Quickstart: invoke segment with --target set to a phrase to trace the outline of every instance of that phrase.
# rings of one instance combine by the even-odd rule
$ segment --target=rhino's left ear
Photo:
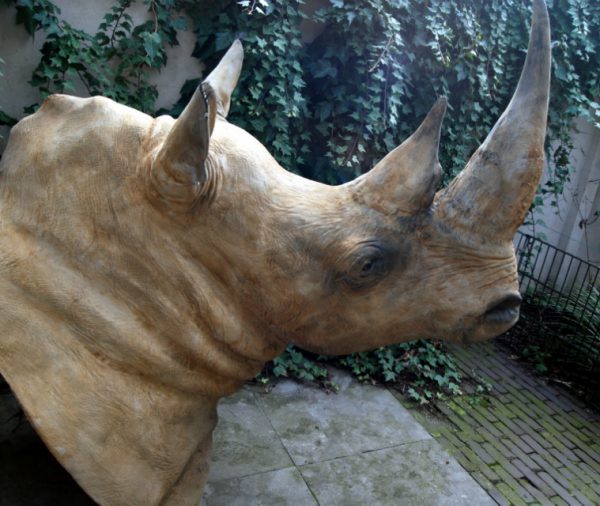
[[[209,75],[206,79],[203,84],[213,90],[215,94],[217,113],[223,117],[227,116],[230,106],[230,98],[237,84],[241,71],[243,60],[243,46],[238,38],[224,56],[218,65]]]
[[[243,59],[243,49],[240,41],[236,40],[216,67],[197,89],[185,109],[173,125],[162,146],[156,154],[152,163],[151,176],[153,188],[167,201],[190,205],[210,193],[209,168],[207,162],[210,137],[214,127],[217,115],[225,117],[229,110],[231,95],[237,83],[241,70]]]

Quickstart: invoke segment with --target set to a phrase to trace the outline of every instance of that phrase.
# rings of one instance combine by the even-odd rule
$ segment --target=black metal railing
[[[576,303],[592,310],[598,310],[599,299],[595,296],[600,285],[600,267],[585,261],[546,242],[524,233],[518,232],[516,246],[518,261],[518,269],[521,279],[521,290],[525,292],[530,290],[543,292],[552,295],[568,297],[577,296]]]
[[[568,384],[600,410],[600,268],[533,236],[519,232],[515,242],[521,291],[524,299],[519,324],[507,334],[509,344],[516,350],[527,351],[527,356],[554,377]]]

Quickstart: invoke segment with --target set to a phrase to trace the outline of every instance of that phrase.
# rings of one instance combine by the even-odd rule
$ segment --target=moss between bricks
[[[496,371],[504,366],[511,374],[505,384],[501,378],[494,381],[502,386],[486,399],[487,407],[471,406],[466,398],[435,402],[435,410],[426,411],[411,409],[415,417],[459,462],[499,504],[531,505],[536,504],[600,504],[600,417],[591,416],[561,391],[556,391],[537,377],[526,377],[522,382],[519,375],[527,373],[518,370],[506,353],[491,344],[460,350],[460,358],[457,362],[464,373],[475,371],[486,381],[491,381],[481,370],[486,369]]]

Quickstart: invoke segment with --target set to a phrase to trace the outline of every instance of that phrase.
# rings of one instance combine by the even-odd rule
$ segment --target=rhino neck
[[[254,323],[238,306],[225,278],[220,279],[181,244],[154,233],[150,226],[143,234],[126,226],[105,231],[101,222],[96,222],[93,242],[83,227],[61,228],[60,234],[22,224],[0,228],[0,251],[4,268],[0,283],[0,321],[3,331],[0,341],[0,370],[9,382],[34,425],[56,457],[95,500],[103,504],[114,504],[114,488],[119,489],[126,504],[197,504],[207,473],[218,398],[233,392],[259,371],[265,360],[279,352],[282,346],[256,337]],[[176,264],[179,274],[168,276]]]
[[[212,270],[209,262],[219,262],[203,240],[198,247],[188,247],[189,223],[175,223],[151,206],[139,188],[142,182],[134,170],[153,119],[107,100],[53,97],[36,113],[14,127],[1,163],[0,208],[0,369],[50,450],[94,499],[103,504],[197,504],[206,473],[218,398],[236,390],[282,348],[282,344],[266,339],[230,293],[231,276]]]
[[[266,339],[244,307],[238,303],[227,281],[211,271],[196,256],[197,252],[182,251],[181,246],[161,236],[136,237],[133,230],[127,231],[127,238],[115,238],[115,230],[108,236],[97,228],[94,246],[82,255],[68,254],[69,243],[45,232],[41,234],[22,226],[13,229],[8,241],[15,258],[9,277],[25,307],[42,321],[50,320],[61,323],[63,333],[70,335],[74,350],[79,346],[105,365],[141,377],[152,383],[184,392],[216,398],[233,393],[259,372],[265,362],[280,353],[283,345],[274,339]]]

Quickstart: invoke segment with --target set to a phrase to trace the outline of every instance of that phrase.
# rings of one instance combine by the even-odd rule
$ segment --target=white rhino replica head
[[[34,426],[57,459],[95,500],[102,504],[197,504],[205,481],[218,399],[237,390],[290,343],[321,353],[346,353],[417,338],[443,337],[458,342],[480,341],[505,331],[518,319],[519,298],[515,257],[511,239],[528,209],[541,174],[549,88],[550,46],[548,19],[543,0],[535,0],[532,33],[524,70],[512,102],[459,176],[445,189],[435,194],[440,174],[437,151],[445,100],[439,99],[414,135],[357,180],[334,188],[285,172],[254,137],[224,120],[242,64],[242,45],[237,41],[196,92],[179,119],[151,117],[101,97],[83,99],[57,95],[47,99],[40,110],[14,127],[0,166],[0,368]]]

